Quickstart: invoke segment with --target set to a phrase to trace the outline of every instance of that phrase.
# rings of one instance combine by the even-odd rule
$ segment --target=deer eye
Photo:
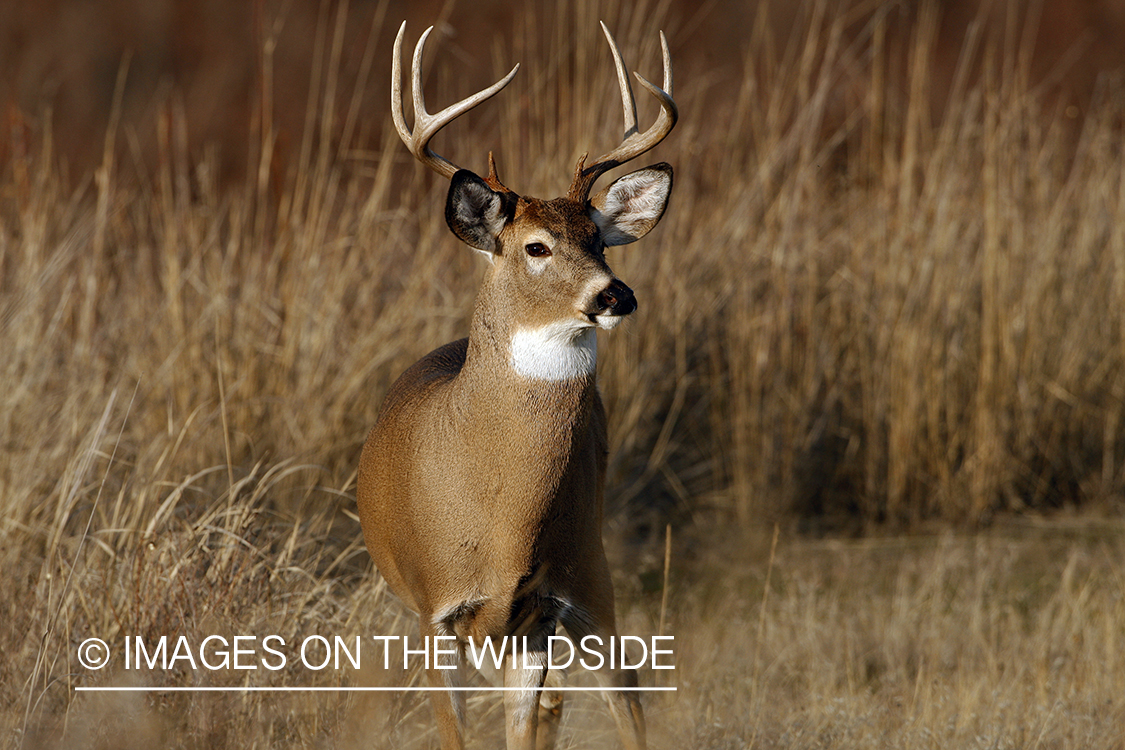
[[[544,243],[534,242],[526,245],[525,249],[528,255],[532,257],[546,257],[551,255],[551,251]]]

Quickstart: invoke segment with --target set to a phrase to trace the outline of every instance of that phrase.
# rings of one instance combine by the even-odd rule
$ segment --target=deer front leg
[[[564,706],[564,699],[565,693],[557,689],[565,685],[565,673],[559,669],[548,669],[542,692],[540,693],[538,713],[538,724],[536,738],[536,750],[552,750],[555,746]]]
[[[644,717],[639,697],[639,692],[627,689],[638,687],[638,681],[636,669],[618,669],[596,671],[597,678],[603,687],[615,688],[608,695],[608,702],[622,742],[627,750],[644,750],[646,745]]]
[[[576,645],[581,644],[583,649],[599,653],[602,659],[601,668],[591,669],[602,688],[609,688],[606,697],[622,743],[627,750],[645,750],[646,744],[644,716],[639,697],[637,673],[635,669],[619,667],[623,660],[619,652],[612,661],[609,644],[617,637],[611,597],[608,598],[609,606],[598,611],[584,612],[578,609],[571,610],[563,617],[562,622],[568,634]],[[590,663],[596,663],[597,659],[591,656]]]
[[[504,688],[523,688],[516,690],[505,690],[504,701],[507,726],[506,738],[508,750],[536,750],[536,738],[540,705],[540,694],[547,676],[547,659],[545,639],[536,638],[533,642],[529,637],[527,651],[521,647],[505,660],[504,673]]]
[[[447,689],[463,686],[463,656],[460,643],[443,639],[439,641],[434,636],[448,636],[453,634],[443,623],[435,624],[422,617],[420,630],[429,651],[429,665],[426,670],[427,680],[431,686],[446,689],[431,691],[431,702],[438,726],[441,750],[464,750],[463,733],[466,697],[463,692]]]

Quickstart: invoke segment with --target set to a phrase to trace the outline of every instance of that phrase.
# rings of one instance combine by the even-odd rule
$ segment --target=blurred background
[[[678,694],[645,698],[653,747],[1033,747],[1118,749],[1125,718],[1125,609],[1120,570],[1125,541],[1125,9],[1123,0],[770,1],[374,2],[366,0],[0,0],[0,610],[0,733],[22,747],[434,747],[425,703],[396,695],[91,695],[72,688],[98,684],[333,686],[407,683],[420,675],[344,672],[85,671],[73,662],[81,640],[277,633],[293,644],[308,634],[413,634],[415,622],[373,571],[354,511],[358,454],[390,383],[425,352],[465,334],[484,263],[451,235],[442,217],[447,183],[413,161],[389,125],[391,41],[405,17],[407,51],[431,23],[424,89],[432,112],[481,89],[521,62],[512,85],[435,136],[436,152],[479,173],[495,151],[502,180],[521,194],[561,194],[581,153],[609,151],[622,136],[614,73],[598,20],[612,28],[629,68],[660,80],[659,28],[671,44],[680,124],[643,162],[670,161],[677,175],[668,213],[644,241],[606,252],[611,267],[637,294],[640,309],[599,344],[599,382],[610,418],[606,529],[622,633],[676,633]],[[613,726],[592,698],[564,719],[563,746],[613,746]],[[499,700],[473,696],[474,742],[500,744]],[[648,124],[656,108],[642,90],[638,118]]]
[[[338,87],[356,96],[359,141],[371,146],[387,122],[389,47],[401,19],[407,19],[412,41],[427,25],[439,26],[430,58],[455,59],[457,84],[463,92],[480,88],[508,61],[495,59],[498,48],[516,48],[530,76],[544,74],[547,45],[520,44],[529,19],[557,16],[557,3],[534,3],[373,0],[259,0],[183,0],[46,0],[37,3],[7,2],[0,10],[0,95],[10,128],[53,129],[57,152],[77,179],[99,161],[120,73],[124,70],[119,118],[133,156],[152,166],[156,158],[156,116],[163,107],[181,107],[190,150],[217,149],[225,180],[244,178],[254,116],[266,85],[283,160],[306,131],[310,86],[326,62],[324,44],[338,44]],[[1025,2],[965,0],[905,1],[843,0],[822,3],[820,11],[841,24],[845,44],[868,42],[876,20],[887,57],[888,86],[906,86],[902,75],[919,20],[930,11],[937,17],[928,70],[932,112],[943,108],[966,44],[994,45],[998,52],[1021,56],[1031,85],[1043,88],[1067,106],[1067,117],[1080,118],[1087,111],[1100,77],[1125,65],[1125,4],[1117,0],[1032,0]],[[771,45],[783,45],[793,38],[814,4],[779,0],[688,2],[641,3],[665,23],[679,76],[702,102],[720,101],[740,85],[747,70],[748,48],[764,21]],[[633,24],[644,23],[644,13],[632,13]],[[350,97],[336,103],[342,109],[353,104]],[[629,12],[607,7],[610,16]],[[8,138],[0,148],[13,148]]]
[[[388,127],[390,48],[401,18],[409,47],[428,24],[436,25],[423,75],[432,110],[484,88],[518,60],[524,68],[504,94],[445,130],[433,147],[463,166],[483,171],[490,150],[517,191],[539,195],[560,193],[580,153],[610,148],[620,136],[611,66],[597,20],[613,27],[631,68],[659,77],[658,27],[670,40],[682,120],[654,155],[677,166],[676,198],[659,236],[644,249],[610,257],[620,276],[640,285],[642,315],[604,350],[600,374],[612,417],[611,501],[626,536],[652,540],[668,521],[766,528],[777,522],[806,531],[918,528],[931,521],[972,526],[1009,512],[1120,511],[1124,485],[1125,247],[1120,220],[1125,3],[1114,0],[684,3],[668,0],[524,4],[342,0],[84,2],[5,3],[0,12],[0,211],[7,239],[0,260],[7,336],[25,343],[10,350],[9,435],[38,429],[63,462],[91,404],[130,381],[139,391],[129,429],[175,431],[186,414],[214,414],[223,437],[168,460],[184,471],[221,463],[230,482],[262,460],[294,459],[323,466],[343,489],[388,383],[420,354],[464,333],[479,270],[440,225],[441,183],[414,164]],[[6,474],[15,485],[44,454],[28,447],[7,455]],[[37,409],[61,400],[75,405],[68,420]],[[653,117],[653,103],[642,95],[641,118]]]

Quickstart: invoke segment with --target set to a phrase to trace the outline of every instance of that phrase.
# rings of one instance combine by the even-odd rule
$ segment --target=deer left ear
[[[603,240],[609,246],[627,244],[640,239],[656,225],[665,211],[673,183],[673,171],[670,164],[659,163],[620,177],[600,192],[590,200],[590,216],[601,232]]]
[[[494,192],[484,180],[469,170],[459,170],[452,176],[446,204],[446,221],[451,230],[469,246],[487,253],[496,254],[499,250],[498,236],[509,218],[506,203],[507,194]]]

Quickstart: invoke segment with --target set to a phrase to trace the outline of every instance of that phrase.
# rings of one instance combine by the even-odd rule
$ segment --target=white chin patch
[[[595,316],[595,319],[598,327],[604,330],[608,330],[612,329],[622,322],[626,316],[622,315],[617,315],[604,314]]]
[[[512,337],[510,347],[510,363],[515,372],[524,377],[538,380],[563,381],[590,375],[595,372],[597,343],[595,328],[577,321],[563,321],[535,328],[522,328],[516,331]]]

